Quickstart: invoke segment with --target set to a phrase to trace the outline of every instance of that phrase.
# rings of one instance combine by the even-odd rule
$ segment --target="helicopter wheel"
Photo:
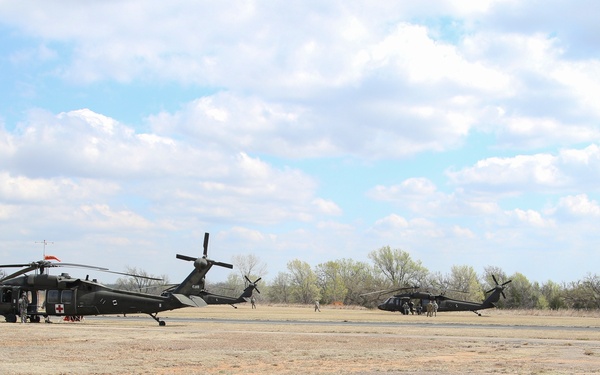
[[[157,315],[159,313],[148,313],[151,317],[159,323],[159,326],[165,326],[166,324],[166,322],[162,320],[159,319]]]
[[[15,323],[17,322],[17,316],[14,314],[8,314],[4,316],[6,317],[5,318],[6,322]]]

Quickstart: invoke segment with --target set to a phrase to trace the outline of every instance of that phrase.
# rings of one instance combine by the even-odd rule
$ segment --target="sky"
[[[46,252],[68,262],[94,265],[122,271],[131,266],[179,282],[189,273],[192,264],[176,259],[175,254],[201,256],[204,232],[210,232],[209,258],[228,263],[236,255],[254,255],[267,265],[266,281],[273,278],[296,258],[312,265],[346,258],[369,262],[368,253],[385,246],[406,251],[432,272],[449,273],[452,265],[468,265],[481,274],[488,265],[502,268],[509,275],[519,271],[531,281],[571,282],[600,271],[600,28],[593,1],[360,1],[62,1],[31,3],[0,0],[0,255],[4,264],[36,261]],[[224,280],[231,271],[215,267],[208,275],[209,282]],[[81,278],[88,271],[67,271]],[[109,283],[113,276],[96,275]]]

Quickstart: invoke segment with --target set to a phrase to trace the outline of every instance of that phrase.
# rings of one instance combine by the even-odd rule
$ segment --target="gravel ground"
[[[90,317],[79,323],[67,323],[54,318],[55,324],[36,324],[0,323],[4,339],[0,352],[4,361],[0,362],[0,373],[7,374],[315,374],[432,374],[587,374],[600,373],[600,324],[595,316],[548,316],[524,312],[500,312],[493,310],[482,318],[470,313],[450,313],[430,318],[359,309],[322,308],[322,313],[314,313],[310,307],[260,306],[255,311],[244,305],[238,309],[222,306],[212,306],[200,309],[187,309],[164,313],[167,327],[160,327],[149,317],[115,317],[108,319]]]

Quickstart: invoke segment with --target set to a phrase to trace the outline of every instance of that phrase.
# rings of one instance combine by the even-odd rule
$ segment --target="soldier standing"
[[[29,302],[28,299],[26,292],[23,292],[21,298],[19,298],[18,302],[19,316],[20,314],[21,323],[25,323],[27,319],[27,311]]]
[[[322,311],[320,309],[320,304],[318,300],[315,300],[315,304],[314,309],[315,307],[315,312],[319,311],[318,312]]]
[[[252,296],[251,299],[251,303],[252,309],[256,309],[256,300],[254,296]]]
[[[433,303],[433,307],[432,312],[433,316],[437,316],[438,305],[436,301],[434,299]]]
[[[407,302],[405,301],[402,306],[403,310],[403,315],[408,315],[409,313],[409,306]]]

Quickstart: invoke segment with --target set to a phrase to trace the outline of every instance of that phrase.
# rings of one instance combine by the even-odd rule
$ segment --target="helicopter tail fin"
[[[241,296],[238,298],[239,302],[245,302],[249,300],[252,296],[252,295],[255,289],[257,291],[256,292],[260,294],[260,292],[257,287],[257,283],[263,278],[260,277],[252,282],[246,275],[245,277],[246,281],[247,279],[248,285],[244,290]]]
[[[233,265],[227,263],[215,261],[207,258],[208,248],[209,233],[205,233],[203,247],[203,253],[202,257],[193,257],[179,254],[175,255],[177,259],[194,262],[194,269],[183,282],[173,289],[173,293],[186,295],[187,296],[193,295],[194,296],[198,296],[202,294],[204,290],[205,278],[206,274],[213,265],[232,269]]]
[[[505,298],[504,290],[509,283],[513,280],[509,280],[501,284],[499,284],[495,276],[493,274],[492,277],[495,283],[495,287],[485,292],[487,293],[491,293],[482,304],[486,308],[492,307],[496,307],[496,304],[499,300],[501,296]]]

